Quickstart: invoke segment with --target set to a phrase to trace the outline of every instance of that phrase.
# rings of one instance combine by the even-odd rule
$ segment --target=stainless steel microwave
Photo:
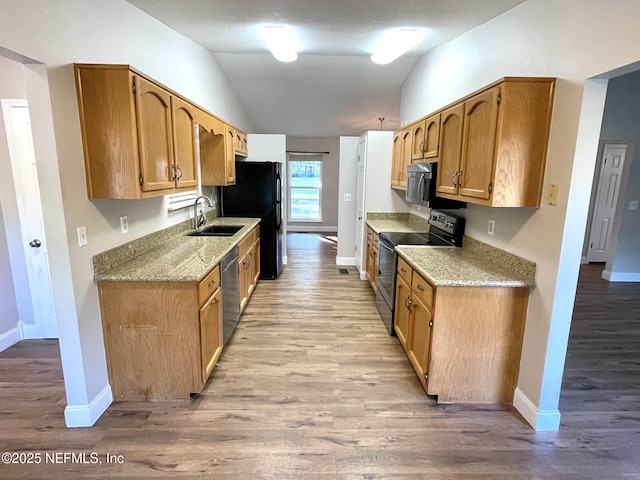
[[[453,200],[443,199],[436,196],[436,185],[437,171],[438,163],[421,163],[411,164],[407,166],[407,186],[405,198],[407,202],[431,208],[457,209],[466,207],[466,203]]]

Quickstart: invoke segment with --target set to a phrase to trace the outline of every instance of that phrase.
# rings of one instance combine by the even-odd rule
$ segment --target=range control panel
[[[464,218],[436,210],[432,208],[428,221],[429,225],[436,227],[445,232],[455,236],[462,235],[464,227]]]

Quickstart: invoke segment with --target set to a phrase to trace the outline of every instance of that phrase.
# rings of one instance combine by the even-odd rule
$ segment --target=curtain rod
[[[329,151],[319,152],[312,152],[292,151],[288,151],[287,149],[286,153],[290,154],[303,155],[313,155],[326,154],[330,154],[330,152]]]

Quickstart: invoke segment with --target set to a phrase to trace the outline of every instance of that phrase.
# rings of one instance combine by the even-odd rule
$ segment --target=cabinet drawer
[[[198,288],[198,295],[199,305],[202,305],[220,285],[220,270],[218,265],[215,268],[211,270],[207,276],[199,283]]]
[[[415,295],[421,298],[427,306],[432,307],[433,305],[433,299],[434,289],[426,280],[416,273],[413,275],[412,282],[412,289]]]
[[[397,275],[400,277],[408,284],[411,285],[412,269],[405,260],[398,256]]]
[[[248,233],[239,243],[238,248],[238,253],[239,259],[242,259],[247,253],[250,249],[253,244],[258,240],[259,236],[259,226],[257,226]]]

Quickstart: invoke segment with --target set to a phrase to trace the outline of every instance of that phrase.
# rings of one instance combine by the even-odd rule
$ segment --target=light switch
[[[548,199],[548,204],[551,205],[557,205],[558,196],[558,192],[559,188],[558,184],[552,184],[549,186]]]
[[[87,234],[85,225],[77,228],[78,242],[80,247],[86,246],[88,242]]]
[[[638,206],[639,202],[637,201],[630,201],[629,206],[629,210],[638,210]]]
[[[345,202],[349,202],[352,201],[352,197],[351,193],[345,193],[344,196],[344,200]]]

